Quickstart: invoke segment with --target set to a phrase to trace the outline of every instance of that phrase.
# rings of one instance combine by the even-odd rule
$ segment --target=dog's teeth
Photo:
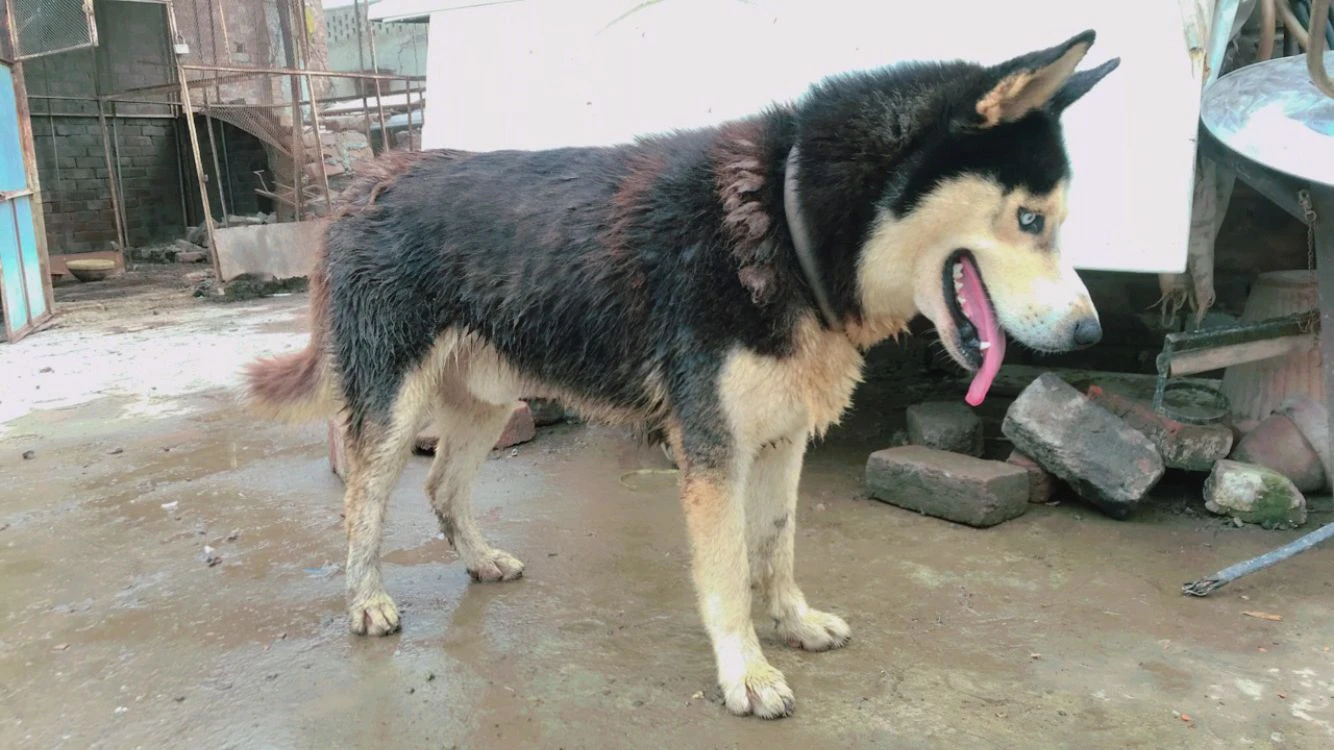
[[[957,286],[963,275],[963,269],[961,263],[957,263],[953,265],[952,274]]]
[[[991,347],[991,343],[988,341],[982,341],[979,345],[979,350],[984,351]]]
[[[957,292],[961,293],[963,288],[962,282],[957,277],[954,281],[954,287]]]

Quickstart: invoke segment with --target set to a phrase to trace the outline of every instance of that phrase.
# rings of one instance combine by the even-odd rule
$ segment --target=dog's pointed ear
[[[989,84],[976,103],[977,126],[986,128],[1018,120],[1036,109],[1045,107],[1066,84],[1094,42],[1096,33],[1089,29],[1059,45],[1015,58],[990,68],[986,78]]]
[[[1058,115],[1083,96],[1095,85],[1119,66],[1120,58],[1116,57],[1097,67],[1074,74],[1067,81],[1052,98],[1048,106],[1052,112]]]

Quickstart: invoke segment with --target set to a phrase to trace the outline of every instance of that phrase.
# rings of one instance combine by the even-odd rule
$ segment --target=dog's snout
[[[1082,347],[1088,347],[1098,343],[1102,338],[1103,333],[1099,320],[1095,317],[1090,316],[1080,319],[1075,325],[1073,331],[1073,340],[1076,345]]]

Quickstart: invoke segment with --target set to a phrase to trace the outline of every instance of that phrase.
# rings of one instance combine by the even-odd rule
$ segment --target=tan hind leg
[[[483,462],[503,430],[512,411],[512,404],[495,405],[466,396],[437,404],[436,417],[440,437],[426,485],[426,490],[442,531],[463,560],[466,568],[474,580],[485,582],[514,580],[523,574],[523,562],[505,552],[491,547],[476,524],[470,506],[470,497],[474,480]]]
[[[346,571],[346,586],[350,628],[356,634],[385,635],[398,631],[401,624],[397,607],[384,589],[380,565],[380,547],[388,497],[399,480],[417,428],[419,409],[405,408],[402,403],[388,425],[368,425],[359,437],[348,440],[348,470],[345,497],[345,522],[348,539],[348,557]]]
[[[752,579],[766,601],[768,612],[775,622],[779,636],[791,646],[813,651],[822,651],[845,646],[850,637],[850,628],[840,617],[810,608],[794,578],[794,543],[799,482],[807,439],[805,433],[797,433],[761,449],[753,462],[746,487],[747,541]]]

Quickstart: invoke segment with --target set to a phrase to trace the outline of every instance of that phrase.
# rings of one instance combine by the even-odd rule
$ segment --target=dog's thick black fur
[[[443,431],[427,487],[443,529],[478,580],[513,580],[523,563],[486,543],[467,510],[469,485],[518,396],[554,396],[596,418],[629,424],[669,444],[679,464],[695,580],[729,710],[774,718],[792,712],[792,695],[781,675],[764,661],[750,619],[750,582],[763,592],[783,640],[814,651],[843,646],[850,631],[841,618],[808,607],[791,573],[797,486],[806,441],[829,427],[849,405],[867,347],[901,331],[919,311],[942,329],[942,341],[961,366],[997,365],[1003,356],[1002,326],[1033,347],[1085,346],[1100,336],[1095,310],[1074,270],[1060,261],[1054,228],[1064,219],[1068,167],[1059,120],[1062,111],[1117,66],[1115,61],[1075,74],[1095,35],[1089,31],[1052,48],[989,67],[967,63],[908,64],[827,79],[798,102],[715,127],[660,135],[613,147],[470,153],[445,150],[390,154],[372,163],[344,194],[312,276],[312,339],[306,351],[251,366],[251,402],[277,416],[343,414],[348,448],[349,617],[357,633],[387,634],[399,628],[397,610],[380,581],[379,544],[385,504],[413,435],[429,415]],[[818,260],[814,278],[799,260],[808,248]],[[959,237],[979,246],[956,250]]]

